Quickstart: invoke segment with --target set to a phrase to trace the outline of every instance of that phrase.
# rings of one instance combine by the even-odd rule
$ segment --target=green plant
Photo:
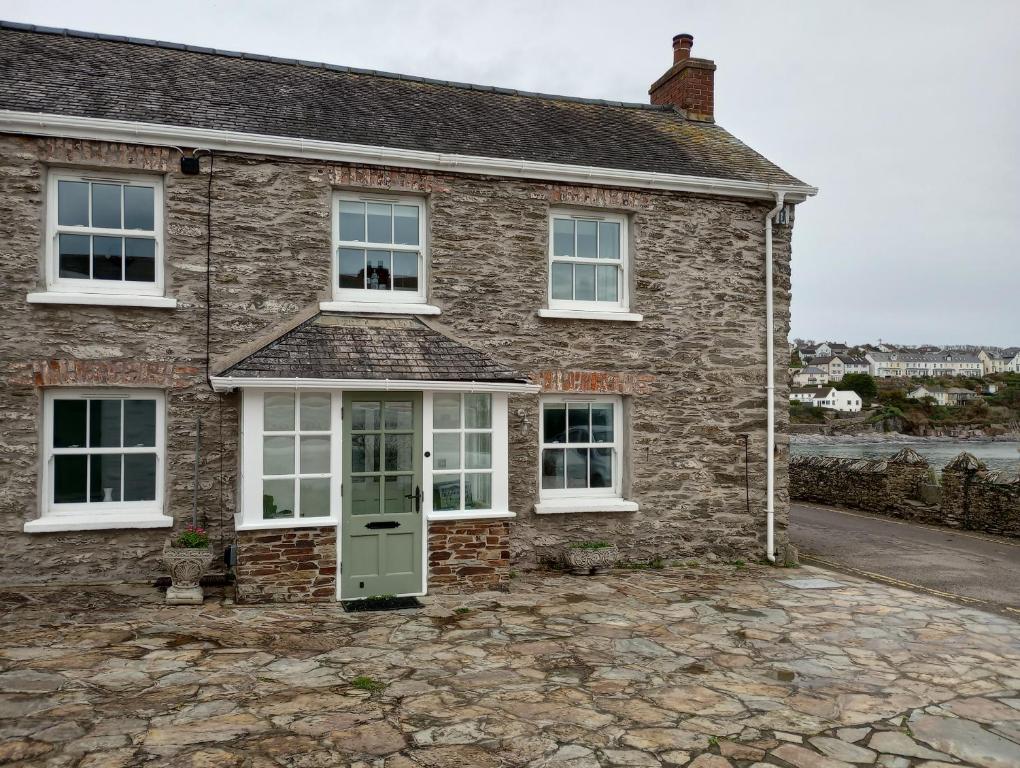
[[[386,687],[384,683],[375,680],[368,676],[359,676],[350,681],[353,687],[370,692],[375,692],[383,690]]]
[[[835,383],[838,389],[843,390],[851,390],[857,393],[865,402],[869,402],[878,397],[878,389],[876,381],[871,375],[864,373],[852,373],[844,375],[840,381]]]
[[[746,568],[746,564],[744,560],[738,559],[730,563],[738,570]]]
[[[709,747],[719,747],[719,741],[718,737],[713,735],[709,737],[708,742]]]
[[[195,526],[189,525],[171,542],[173,547],[182,548],[207,548],[209,545],[209,537],[205,529]]]
[[[574,549],[595,550],[607,548],[611,546],[607,541],[584,541],[582,542],[574,542],[569,545],[569,549]]]
[[[465,614],[470,612],[470,608],[461,606],[463,607],[458,607],[454,609],[454,613],[459,614]]]
[[[515,579],[518,575],[517,571],[513,570],[510,570],[508,575],[510,579]]]
[[[666,567],[666,563],[664,559],[660,556],[655,556],[649,561],[648,566],[653,569],[663,569]]]

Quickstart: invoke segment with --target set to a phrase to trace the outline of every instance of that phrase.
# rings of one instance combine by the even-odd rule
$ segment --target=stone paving
[[[653,766],[839,768],[875,764],[889,768],[1020,767],[1020,626],[1010,620],[880,585],[807,568],[779,570],[739,565],[614,572],[593,578],[544,573],[514,578],[511,592],[433,598],[419,611],[345,614],[337,605],[236,606],[214,594],[203,607],[165,607],[157,590],[137,587],[0,590],[0,764],[87,768],[129,766],[292,767],[343,766],[394,768]]]

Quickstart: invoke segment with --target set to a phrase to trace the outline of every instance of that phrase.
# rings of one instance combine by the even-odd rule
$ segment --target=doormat
[[[342,607],[347,612],[360,612],[387,611],[411,609],[423,607],[421,603],[414,597],[372,597],[363,599],[342,601]]]

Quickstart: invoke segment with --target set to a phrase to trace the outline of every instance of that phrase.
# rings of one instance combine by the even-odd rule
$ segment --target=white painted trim
[[[413,380],[365,379],[254,378],[253,378],[213,376],[210,380],[213,390],[219,392],[228,392],[238,388],[271,389],[320,389],[362,391],[439,391],[468,392],[537,393],[541,389],[537,384],[498,382],[418,381]]]
[[[342,301],[322,301],[319,305],[320,311],[381,314],[440,315],[442,310],[437,306],[426,304],[404,303],[391,302],[391,303],[344,300]]]
[[[291,529],[322,527],[338,527],[338,521],[331,517],[317,518],[278,519],[266,520],[252,520],[239,523],[235,523],[235,531],[241,532],[248,531]]]
[[[578,511],[572,507],[594,502],[599,509],[581,511],[602,511],[602,507],[622,501],[624,485],[623,472],[624,466],[623,453],[626,442],[623,421],[624,404],[622,396],[587,393],[546,393],[541,396],[539,406],[538,478],[540,503],[535,507],[555,507],[560,504],[570,507],[567,511]],[[613,448],[612,464],[613,484],[612,488],[559,488],[547,489],[542,487],[542,466],[543,454],[546,449],[568,449],[579,446],[585,448]],[[546,443],[544,436],[544,411],[547,404],[564,404],[567,408],[567,426],[569,431],[569,404],[589,404],[608,403],[613,406],[613,419],[614,439],[612,443]]]
[[[71,514],[49,514],[37,519],[25,522],[23,529],[25,533],[35,533],[69,531],[154,528],[168,528],[173,526],[173,518],[161,513],[141,510],[137,512],[123,511],[116,514],[100,514],[80,512]]]
[[[548,216],[547,275],[546,305],[551,310],[588,312],[598,315],[605,313],[628,313],[630,309],[630,274],[631,276],[629,217],[620,213],[562,208],[551,208]],[[617,301],[605,301],[565,299],[555,299],[552,295],[552,269],[557,262],[574,266],[591,264],[595,269],[595,291],[598,283],[597,266],[617,267]],[[576,257],[577,233],[577,224],[579,220],[595,222],[597,228],[601,222],[619,224],[619,259],[598,258],[597,253],[595,257]],[[575,256],[554,256],[555,242],[555,220],[572,220],[574,224],[574,238]],[[572,283],[572,291],[576,293],[576,279]],[[596,239],[601,238],[601,232],[596,232]],[[576,278],[576,271],[572,272],[572,278]]]
[[[622,311],[597,311],[587,310],[542,308],[536,311],[539,317],[565,319],[628,322],[639,322],[643,320],[643,314]]]
[[[163,146],[190,146],[225,151],[310,158],[328,161],[397,166],[454,172],[571,182],[575,183],[657,189],[768,200],[774,200],[776,192],[785,192],[788,202],[797,202],[817,193],[817,188],[804,185],[790,185],[720,179],[674,174],[431,152],[229,131],[12,110],[0,110],[0,132],[45,136],[53,136]]]
[[[428,522],[442,522],[468,520],[491,519],[512,519],[517,517],[516,513],[508,510],[496,510],[462,511],[450,511],[430,512],[427,517]]]
[[[580,498],[570,498],[539,502],[534,505],[535,514],[554,514],[600,512],[639,512],[639,503],[619,498],[588,499]]]
[[[104,306],[145,307],[150,308],[173,309],[177,308],[177,299],[168,297],[127,294],[93,294],[87,293],[50,291],[29,293],[26,299],[28,303],[39,304],[87,305]]]

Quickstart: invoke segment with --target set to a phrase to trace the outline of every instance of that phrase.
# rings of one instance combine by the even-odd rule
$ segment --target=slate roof
[[[288,378],[503,382],[528,382],[525,375],[483,353],[447,337],[414,318],[365,317],[324,313],[319,313],[224,371],[220,376],[244,378]]]
[[[715,124],[689,120],[671,107],[562,97],[426,79],[323,64],[113,36],[0,22],[0,109],[101,118],[406,149],[788,185],[803,184]]]

